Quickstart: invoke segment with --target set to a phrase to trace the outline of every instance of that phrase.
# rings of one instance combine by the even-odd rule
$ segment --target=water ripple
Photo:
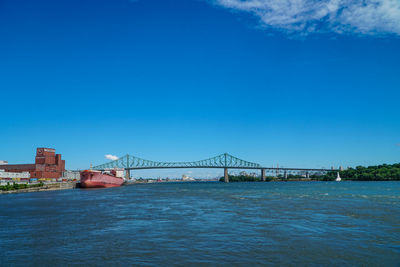
[[[300,182],[296,183],[180,183],[135,185],[103,190],[71,190],[8,195],[0,195],[0,252],[1,266],[27,266],[114,265],[121,266],[130,265],[151,266],[226,265],[251,266],[264,265],[287,266],[400,266],[400,182]]]

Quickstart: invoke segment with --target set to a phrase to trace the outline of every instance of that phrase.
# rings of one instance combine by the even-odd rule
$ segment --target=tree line
[[[395,164],[385,164],[374,166],[370,166],[366,167],[362,166],[358,166],[354,168],[349,168],[340,172],[340,175],[343,180],[348,180],[371,181],[383,181],[396,180],[400,180],[400,163]],[[328,172],[323,179],[328,180],[334,180],[337,176],[337,172]]]
[[[362,166],[358,166],[354,168],[349,168],[345,170],[339,172],[342,180],[367,181],[383,181],[400,180],[400,163],[395,164],[385,164],[374,166],[370,166],[366,167]],[[229,175],[229,182],[254,182],[261,181],[261,178],[249,175]],[[325,174],[314,174],[310,175],[310,180],[332,181],[337,178],[337,171],[331,171]],[[282,174],[277,177],[269,176],[265,177],[267,181],[278,180],[292,180],[304,179],[304,176],[300,175],[289,174],[286,179],[285,179]],[[219,181],[224,182],[224,177],[221,177]]]
[[[42,187],[44,185],[43,182],[41,182],[37,184],[26,184],[24,183],[20,184],[16,183],[10,184],[9,182],[5,185],[0,186],[0,190],[3,191],[8,191],[24,189],[36,187]]]

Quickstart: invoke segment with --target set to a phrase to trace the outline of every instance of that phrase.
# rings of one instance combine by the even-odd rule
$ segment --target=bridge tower
[[[279,175],[279,163],[277,164],[276,173],[276,177],[280,176]]]
[[[261,177],[262,181],[266,182],[264,181],[266,181],[265,170],[266,169],[261,169]]]
[[[224,181],[225,183],[229,183],[228,169],[226,166],[224,169]]]

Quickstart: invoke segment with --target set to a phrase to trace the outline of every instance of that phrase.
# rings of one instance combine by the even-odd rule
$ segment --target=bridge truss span
[[[135,156],[127,155],[116,160],[103,164],[93,167],[93,169],[99,170],[103,170],[116,168],[133,169],[146,169],[169,168],[227,168],[258,169],[262,168],[260,164],[255,163],[243,160],[226,153],[220,155],[210,158],[202,160],[189,162],[165,162],[153,161],[140,158]]]
[[[224,174],[225,182],[229,182],[228,169],[257,169],[261,170],[261,177],[264,182],[266,179],[266,171],[275,171],[277,175],[280,172],[284,172],[285,178],[291,172],[295,171],[300,172],[305,172],[308,179],[310,172],[318,172],[339,171],[332,169],[317,169],[295,168],[264,167],[257,163],[249,162],[233,156],[227,153],[225,153],[214,157],[202,160],[187,162],[164,162],[147,160],[134,156],[126,155],[116,160],[93,167],[92,169],[103,171],[104,170],[108,170],[116,168],[123,168],[126,172],[126,178],[130,179],[130,170],[149,169],[185,168],[224,168]]]

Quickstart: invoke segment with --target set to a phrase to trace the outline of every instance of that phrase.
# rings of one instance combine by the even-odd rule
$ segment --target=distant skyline
[[[82,169],[109,161],[105,156],[122,156],[128,154],[155,161],[190,161],[204,159],[226,152],[243,159],[269,166],[320,167],[370,165],[400,162],[400,112],[398,106],[400,95],[400,2],[391,0],[364,1],[362,5],[353,0],[334,1],[198,0],[88,0],[84,1],[70,0],[50,1],[2,0],[0,4],[0,79],[1,103],[0,160],[8,160],[10,164],[34,162],[35,147],[53,147],[64,156],[67,169]],[[144,173],[152,177],[182,175],[182,170],[155,170]],[[223,174],[221,170],[183,170],[192,177]]]

